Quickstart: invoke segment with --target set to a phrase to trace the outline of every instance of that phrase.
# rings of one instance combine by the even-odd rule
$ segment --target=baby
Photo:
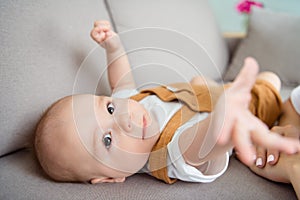
[[[53,179],[59,181],[76,181],[89,182],[93,184],[103,182],[123,182],[126,177],[138,172],[147,172],[168,183],[173,183],[176,179],[195,182],[211,182],[224,173],[227,167],[229,159],[229,153],[234,146],[242,162],[249,166],[253,163],[255,152],[254,144],[291,154],[300,151],[300,145],[298,141],[282,137],[276,134],[270,134],[268,127],[250,112],[248,108],[254,113],[271,125],[279,114],[281,102],[277,92],[280,87],[280,80],[273,73],[263,73],[257,76],[258,66],[254,59],[247,58],[243,68],[233,83],[223,92],[223,87],[213,83],[208,87],[205,83],[210,81],[197,77],[190,82],[195,91],[184,88],[178,92],[184,92],[170,102],[162,101],[155,89],[140,97],[135,88],[134,80],[127,57],[117,34],[112,31],[108,21],[96,21],[90,36],[106,50],[108,65],[108,78],[113,93],[112,97],[90,95],[86,94],[69,96],[61,99],[53,104],[45,113],[38,124],[36,131],[35,145],[37,157],[44,171]],[[211,101],[203,98],[207,103],[185,100],[189,94],[199,90],[196,94],[200,96],[206,92],[210,98],[210,92],[215,93],[214,97]],[[269,93],[271,98],[265,98],[262,104],[250,96],[253,84],[257,91],[257,99],[263,93]],[[163,93],[176,90],[176,84],[171,87],[163,87]],[[254,84],[257,78],[262,84]],[[277,110],[274,115],[270,114],[273,110]]]

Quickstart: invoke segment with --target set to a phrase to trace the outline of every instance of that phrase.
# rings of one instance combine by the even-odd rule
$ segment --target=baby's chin
[[[130,163],[133,165],[129,166],[131,165],[126,166],[126,169],[120,170],[124,172],[123,173],[127,174],[127,176],[131,176],[132,175],[140,172],[140,170],[144,168],[144,167],[148,162],[148,160],[149,156],[146,157],[146,158],[135,163]]]

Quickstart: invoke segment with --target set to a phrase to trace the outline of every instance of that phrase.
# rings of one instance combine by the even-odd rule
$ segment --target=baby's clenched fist
[[[111,26],[109,22],[104,20],[99,20],[101,21],[95,21],[94,23],[94,27],[91,32],[91,36],[94,41],[95,41],[108,51],[112,52],[120,48],[121,46],[120,40],[119,39],[117,35],[111,28]]]

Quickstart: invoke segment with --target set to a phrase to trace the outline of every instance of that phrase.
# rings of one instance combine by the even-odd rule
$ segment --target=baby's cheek
[[[124,133],[122,138],[118,138],[118,142],[115,144],[120,151],[125,151],[123,152],[131,153],[137,155],[141,154],[141,155],[150,153],[153,145],[151,144],[152,142],[148,140],[144,140],[142,139],[140,133],[139,135],[137,134],[132,133],[130,134],[126,133],[126,136],[125,133]]]
[[[130,111],[132,111],[142,113],[144,112],[145,108],[138,102],[130,99],[128,102],[128,107]]]
[[[133,150],[138,150],[136,149],[127,149],[120,147],[116,147],[114,150],[113,155],[111,155],[112,161],[112,163],[110,163],[111,167],[112,167],[120,171],[128,173],[135,173],[139,171],[146,163],[148,159],[149,155],[149,153],[141,153],[137,151],[134,152]]]

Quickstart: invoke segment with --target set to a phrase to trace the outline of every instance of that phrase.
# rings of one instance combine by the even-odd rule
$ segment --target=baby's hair
[[[49,156],[48,153],[49,148],[53,148],[49,142],[52,138],[51,139],[51,134],[64,124],[64,121],[58,117],[58,112],[62,107],[62,103],[72,96],[67,96],[55,102],[46,110],[37,124],[36,128],[35,135],[34,147],[36,156],[41,166],[48,176],[53,179],[57,181],[74,181],[73,173],[71,169],[67,169],[57,161]]]

